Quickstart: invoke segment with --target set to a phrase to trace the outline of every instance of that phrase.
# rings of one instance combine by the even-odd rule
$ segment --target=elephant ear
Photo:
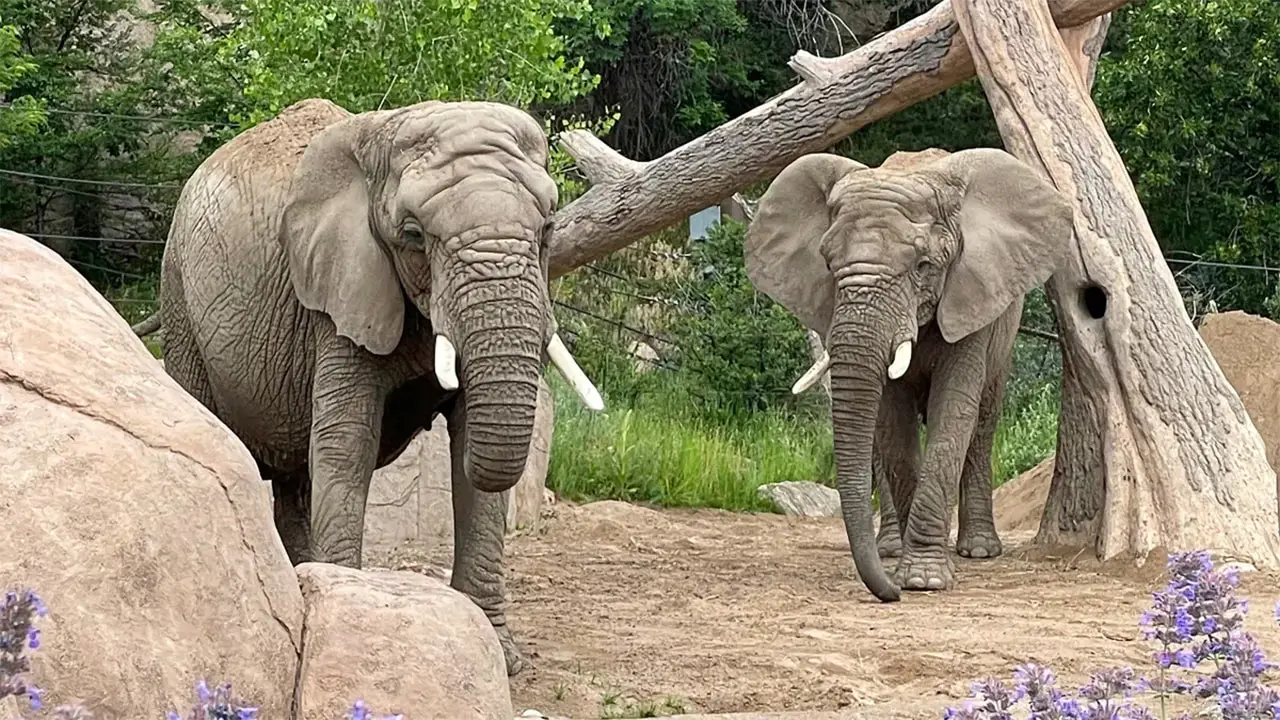
[[[944,339],[951,344],[995,321],[1016,300],[1051,277],[1073,243],[1073,211],[1069,202],[1045,177],[1008,153],[993,149],[974,149],[957,152],[940,163],[950,177],[958,178],[964,188],[957,212],[961,246],[958,257],[950,264],[935,317]]]
[[[822,238],[831,225],[830,193],[834,185],[849,172],[866,169],[865,165],[835,154],[817,153],[800,157],[781,171],[761,198],[749,226],[744,247],[746,271],[755,288],[788,309],[806,326],[818,332],[825,338],[830,326],[834,297],[834,278],[820,250]]]
[[[280,238],[287,255],[293,289],[303,306],[329,315],[338,333],[379,356],[391,353],[398,344],[403,328],[405,299],[390,255],[376,237],[370,223],[370,179],[359,157],[363,140],[385,113],[364,113],[334,123],[316,135],[308,145],[294,173],[290,194],[283,212]]]

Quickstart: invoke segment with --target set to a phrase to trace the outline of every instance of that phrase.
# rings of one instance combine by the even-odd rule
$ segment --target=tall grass
[[[557,373],[547,373],[555,398],[555,427],[547,484],[559,494],[577,502],[612,499],[671,507],[709,507],[743,511],[771,511],[772,505],[758,497],[755,490],[762,484],[785,481],[814,481],[834,486],[834,471],[830,417],[824,413],[786,413],[775,410],[727,417],[722,413],[697,411],[689,406],[689,390],[674,382],[662,382],[630,402],[607,401],[606,413],[587,412]],[[998,428],[993,448],[993,485],[1000,486],[1055,451],[1058,400],[1055,386],[1045,385],[1028,394],[1029,399],[1006,414]]]
[[[834,483],[830,424],[811,417],[789,416],[777,410],[716,419],[683,409],[679,397],[687,391],[674,382],[622,406],[610,402],[605,413],[588,412],[558,376],[547,375],[556,398],[556,421],[547,483],[558,493],[578,501],[605,499],[645,502],[671,507],[710,507],[734,510],[767,511],[773,507],[755,495],[760,484],[790,480]]]

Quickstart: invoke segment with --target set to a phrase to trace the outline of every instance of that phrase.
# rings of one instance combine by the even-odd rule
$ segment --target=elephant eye
[[[421,228],[415,223],[408,222],[404,224],[401,230],[401,237],[403,242],[409,246],[420,247],[424,246],[424,234]]]
[[[932,263],[927,259],[921,259],[916,266],[916,273],[919,275],[925,275],[929,273],[932,268]]]

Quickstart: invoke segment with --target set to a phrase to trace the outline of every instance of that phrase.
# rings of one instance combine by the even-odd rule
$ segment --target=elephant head
[[[1070,204],[1047,180],[1008,153],[993,149],[972,149],[949,154],[939,152],[919,161],[871,169],[845,157],[816,153],[798,159],[780,173],[760,200],[744,245],[747,272],[756,288],[787,308],[824,339],[827,352],[792,388],[799,393],[830,369],[834,444],[842,511],[857,571],[867,586],[882,602],[898,599],[898,588],[888,579],[877,555],[872,520],[872,444],[883,386],[906,375],[920,328],[934,321],[945,343],[955,343],[994,322],[1022,295],[1048,279],[1070,246],[1073,213]]]
[[[328,126],[310,141],[292,177],[278,237],[287,255],[292,286],[302,305],[330,317],[338,334],[376,355],[388,355],[396,349],[413,308],[429,321],[434,337],[434,375],[444,390],[464,389],[468,427],[465,456],[466,474],[480,491],[498,492],[513,486],[522,474],[532,434],[539,378],[548,356],[591,409],[603,409],[602,399],[557,336],[548,293],[549,218],[556,208],[558,190],[547,170],[548,144],[541,128],[528,114],[507,105],[479,102],[426,102],[404,108],[353,115]]]

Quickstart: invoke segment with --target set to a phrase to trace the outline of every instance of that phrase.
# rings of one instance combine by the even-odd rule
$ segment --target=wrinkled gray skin
[[[537,389],[553,324],[547,290],[547,221],[556,204],[557,188],[546,170],[548,144],[538,123],[518,109],[490,103],[431,103],[354,115],[324,100],[307,100],[233,139],[210,156],[186,183],[178,203],[163,260],[161,299],[167,372],[226,423],[248,448],[274,487],[276,524],[292,562],[320,561],[360,568],[365,507],[372,471],[392,461],[438,413],[446,414],[451,441],[455,542],[452,584],[482,608],[497,630],[512,674],[524,664],[505,622],[502,560],[507,492],[522,475],[532,433]],[[433,368],[434,333],[446,335],[456,345],[459,390],[443,390]]]
[[[832,415],[838,487],[847,534],[858,573],[872,593],[883,602],[898,600],[901,590],[942,590],[954,587],[955,566],[946,548],[951,514],[960,487],[958,552],[971,557],[994,557],[1002,551],[992,518],[990,452],[1024,294],[1047,279],[1070,247],[1073,215],[1069,204],[1045,179],[1009,154],[992,148],[898,155],[875,170],[840,156],[818,153],[799,158],[780,173],[760,201],[745,244],[746,266],[755,286],[794,313],[807,326],[821,334],[831,358]],[[892,507],[877,550],[871,500],[875,475],[881,474],[892,493]],[[888,369],[903,342],[913,343],[910,364],[899,379],[889,379]],[[884,571],[880,554],[902,554],[892,578]],[[927,441],[921,452],[918,433],[922,417],[928,421]]]

